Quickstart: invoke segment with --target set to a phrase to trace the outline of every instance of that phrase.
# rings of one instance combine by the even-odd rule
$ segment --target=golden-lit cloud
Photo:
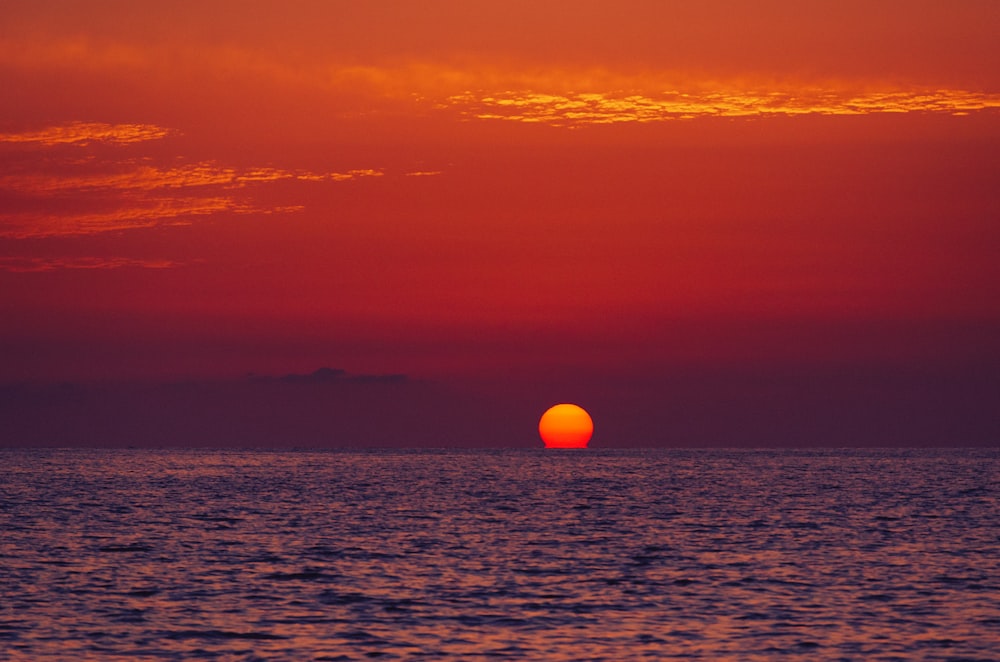
[[[300,204],[259,204],[246,189],[282,182],[337,183],[384,176],[383,170],[367,168],[322,172],[265,167],[236,168],[209,161],[167,166],[157,164],[151,157],[118,159],[106,154],[99,158],[85,150],[85,158],[50,155],[25,170],[23,165],[0,170],[0,190],[27,202],[23,210],[0,210],[0,237],[20,239],[92,234],[168,225],[190,225],[195,218],[221,214],[270,214],[293,213],[305,208]],[[98,124],[74,122],[41,130],[2,134],[1,139],[9,143],[23,143],[43,151],[52,145],[71,144],[84,148],[97,142],[126,143],[165,137],[172,133],[169,129],[138,124]],[[59,268],[55,262],[45,268],[25,267],[19,270],[35,271]]]
[[[289,170],[274,168],[239,169],[221,166],[213,162],[201,162],[193,164],[169,168],[163,168],[142,164],[125,164],[130,169],[109,173],[91,172],[76,175],[26,174],[0,176],[0,188],[24,193],[41,194],[65,191],[81,191],[102,189],[148,191],[159,189],[175,189],[212,186],[227,188],[242,188],[248,185],[288,180],[307,181],[347,181],[361,177],[382,176],[382,171],[370,169],[341,172],[317,173],[301,170]]]
[[[0,257],[0,271],[19,273],[45,272],[65,269],[82,270],[117,269],[126,268],[159,269],[175,268],[183,264],[169,260],[150,260],[120,257],[83,257],[61,258],[23,257]]]
[[[414,57],[410,55],[367,59],[345,58],[335,51],[308,53],[287,49],[274,50],[256,42],[176,44],[158,42],[138,43],[120,35],[117,39],[53,35],[45,40],[10,36],[0,39],[0,65],[32,75],[55,71],[82,76],[141,76],[150,85],[205,85],[227,80],[228,90],[270,91],[284,99],[300,94],[325,96],[328,106],[347,117],[455,109],[468,118],[569,125],[651,122],[702,117],[737,118],[808,115],[862,115],[878,113],[937,113],[958,115],[1000,109],[1000,93],[964,88],[962,83],[900,76],[848,74],[825,79],[809,78],[793,67],[773,79],[761,76],[758,69],[706,73],[674,64],[631,70],[622,61],[608,64],[524,61],[512,56]],[[168,130],[153,125],[76,123],[27,133],[0,134],[0,141],[83,144],[96,141],[125,143],[164,137]]]
[[[374,169],[356,169],[341,173],[330,173],[321,177],[330,179],[333,181],[348,181],[360,178],[369,177],[380,177],[384,175],[382,171]]]
[[[507,91],[500,93],[466,93],[452,96],[440,107],[457,109],[466,118],[490,119],[569,126],[591,124],[639,123],[712,117],[735,118],[811,115],[861,115],[883,113],[938,113],[961,115],[979,111],[1000,109],[1000,96],[959,90],[907,91],[890,91],[855,93],[809,89],[759,92],[687,92],[671,91],[655,95],[595,92],[558,94],[529,91]]]
[[[460,57],[432,53],[347,57],[331,43],[313,51],[280,47],[258,39],[221,43],[211,40],[177,43],[159,40],[139,41],[126,34],[86,36],[55,31],[42,39],[30,34],[0,36],[0,66],[32,76],[57,71],[83,77],[139,75],[147,85],[241,81],[254,89],[293,94],[297,91],[328,93],[331,101],[375,95],[400,99],[477,105],[473,116],[492,114],[515,118],[513,108],[556,105],[599,121],[648,121],[691,114],[732,117],[768,113],[796,114],[811,113],[835,114],[875,112],[969,112],[997,107],[999,95],[967,87],[967,82],[889,74],[874,66],[867,76],[854,69],[823,74],[827,78],[811,78],[792,65],[786,71],[739,66],[739,61],[724,70],[711,71],[671,57],[676,49],[665,45],[658,64],[632,69],[624,61],[578,58],[577,65],[561,59],[527,60],[517,52],[498,54],[462,52]],[[151,125],[78,124],[38,131],[33,140],[63,142],[102,140],[125,142],[162,137],[162,129]],[[523,113],[524,121],[539,121],[536,113]],[[613,119],[630,115],[640,119]],[[363,107],[373,109],[367,98]],[[27,139],[22,133],[12,139]]]
[[[0,133],[0,142],[13,143],[34,143],[48,146],[68,144],[84,146],[94,143],[113,143],[120,144],[135,143],[164,138],[171,133],[168,129],[150,124],[114,124],[87,122],[71,122],[66,124],[46,127],[42,129],[8,133]]]
[[[108,212],[78,213],[9,214],[0,216],[0,237],[19,239],[91,234],[152,227],[163,225],[189,225],[193,217],[224,213],[244,214],[249,213],[268,213],[271,209],[260,209],[227,197],[158,198],[132,201]]]

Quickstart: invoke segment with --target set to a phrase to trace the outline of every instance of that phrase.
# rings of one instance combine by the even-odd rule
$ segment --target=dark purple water
[[[981,450],[293,452],[0,450],[0,659],[470,659],[599,660],[690,658],[709,660],[991,660],[1000,658],[1000,451]]]

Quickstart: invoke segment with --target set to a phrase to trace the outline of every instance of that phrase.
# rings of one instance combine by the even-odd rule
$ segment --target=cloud
[[[368,168],[323,172],[267,166],[236,168],[208,160],[165,167],[151,162],[149,158],[117,159],[106,154],[100,157],[85,151],[85,159],[62,154],[38,156],[17,167],[0,165],[0,190],[30,204],[36,211],[0,211],[0,237],[19,239],[91,234],[164,225],[188,225],[197,217],[221,214],[280,214],[301,211],[304,207],[298,204],[261,204],[253,202],[242,190],[279,182],[344,182],[384,176],[382,169]],[[1,134],[0,142],[23,143],[41,150],[55,144],[73,144],[84,148],[98,141],[124,143],[164,137],[174,132],[168,129],[144,124],[105,124],[73,122],[40,130]]]
[[[46,146],[62,145],[67,144],[81,146],[86,146],[96,142],[118,144],[136,143],[164,138],[172,132],[168,129],[150,124],[115,124],[84,122],[73,122],[65,124],[52,126],[37,130],[8,133],[0,133],[0,142],[13,143],[34,143]]]
[[[380,177],[385,174],[380,170],[372,169],[356,169],[341,173],[330,173],[325,176],[333,181],[348,181],[366,177]]]
[[[139,164],[128,164],[131,168],[121,172],[56,175],[38,173],[0,176],[0,189],[36,195],[67,191],[83,191],[101,189],[124,191],[150,191],[158,189],[177,189],[197,187],[216,186],[230,189],[285,180],[310,181],[346,181],[362,177],[376,177],[384,175],[381,171],[370,169],[344,172],[317,173],[301,170],[287,170],[271,167],[243,169],[224,167],[210,161],[171,168],[162,168]]]
[[[144,200],[141,204],[120,207],[110,212],[83,214],[26,214],[0,215],[0,237],[19,239],[93,234],[123,230],[154,227],[162,224],[189,225],[191,217],[211,215],[225,212],[241,214],[254,213],[265,213],[271,210],[257,208],[226,197],[210,197],[206,198],[168,198]]]
[[[290,383],[323,383],[338,382],[344,380],[347,376],[346,370],[341,369],[335,369],[327,367],[323,367],[309,374],[289,374],[279,378],[282,381]]]
[[[0,257],[0,271],[19,273],[44,272],[65,269],[72,269],[89,270],[130,268],[163,269],[181,266],[182,263],[169,260],[150,260],[120,257],[85,257],[63,258],[19,257]]]
[[[353,383],[392,384],[408,382],[408,376],[401,374],[381,374],[377,375],[361,374],[350,374],[346,370],[323,367],[307,374],[289,374],[279,377],[256,376],[250,377],[251,381],[260,382],[276,382],[307,385]]]
[[[398,112],[411,115],[433,109],[458,109],[463,117],[565,125],[604,124],[715,117],[731,118],[782,115],[859,115],[898,112],[965,114],[1000,109],[1000,95],[966,88],[970,82],[957,79],[949,83],[898,73],[831,72],[826,79],[814,79],[792,67],[776,82],[738,64],[710,75],[669,63],[673,49],[665,49],[663,66],[646,69],[588,64],[540,66],[509,58],[465,56],[461,62],[430,53],[424,58],[404,57],[345,60],[338,51],[309,53],[287,49],[276,52],[258,40],[241,43],[184,43],[183,47],[159,41],[135,43],[131,38],[102,39],[53,34],[43,41],[29,36],[0,38],[0,63],[11,69],[37,75],[50,71],[68,71],[87,77],[98,73],[142,75],[149,80],[189,84],[193,81],[242,80],[253,91],[278,89],[289,93],[327,94],[328,108],[349,117]],[[92,141],[127,142],[163,137],[165,129],[151,125],[78,123],[25,134],[2,134],[0,140],[87,144]]]
[[[1000,95],[959,90],[907,91],[884,91],[855,93],[827,90],[692,92],[671,91],[653,95],[597,92],[579,93],[549,93],[524,90],[495,93],[468,92],[450,97],[438,107],[457,109],[464,117],[487,120],[491,119],[566,126],[636,122],[653,122],[711,117],[735,118],[812,115],[860,115],[886,113],[937,113],[957,115],[1000,109]]]

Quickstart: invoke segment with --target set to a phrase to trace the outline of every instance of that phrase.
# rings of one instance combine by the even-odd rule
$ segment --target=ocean
[[[1000,657],[1000,450],[426,450],[294,451],[236,450],[6,450],[0,450],[0,659],[426,660],[996,660]]]

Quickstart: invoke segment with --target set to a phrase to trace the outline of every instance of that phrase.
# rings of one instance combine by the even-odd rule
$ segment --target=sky
[[[0,7],[0,407],[2,445],[539,445],[536,420],[552,403],[577,402],[595,418],[594,446],[996,445],[1000,439],[1000,28],[1000,5],[992,0],[934,1],[506,1],[92,2],[15,0]]]

